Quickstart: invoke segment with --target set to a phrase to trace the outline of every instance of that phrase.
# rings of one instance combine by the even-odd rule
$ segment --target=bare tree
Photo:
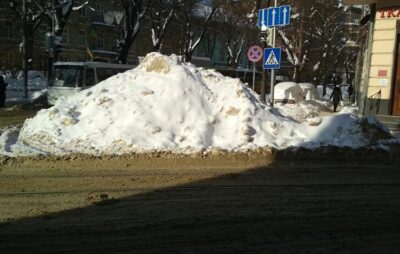
[[[277,33],[282,42],[284,46],[283,49],[287,57],[287,61],[293,66],[292,76],[291,79],[295,82],[299,82],[301,72],[303,71],[306,63],[309,59],[309,54],[312,41],[313,37],[312,36],[314,28],[310,21],[315,13],[312,11],[312,7],[298,1],[290,1],[289,3],[291,4],[295,13],[292,14],[290,26],[283,27],[277,29]]]
[[[236,68],[244,50],[248,45],[250,35],[255,29],[257,21],[257,15],[254,14],[258,12],[256,2],[247,0],[247,1],[226,2],[220,5],[216,14],[216,18],[222,38],[226,47],[228,66],[232,68]]]
[[[26,35],[27,39],[25,45],[28,58],[31,58],[33,51],[33,38],[35,33],[42,24],[46,25],[50,32],[54,26],[55,36],[61,36],[66,25],[67,25],[67,21],[72,11],[76,11],[88,7],[90,0],[86,0],[85,2],[77,4],[77,1],[71,0],[32,0],[27,6],[27,11],[26,15],[27,19]],[[22,20],[24,15],[22,5],[22,1],[18,0],[5,0],[0,3],[8,7]],[[49,66],[48,72],[51,73],[51,67],[54,61],[58,59],[58,52],[57,50],[50,54],[48,60]]]
[[[118,53],[118,57],[117,61],[120,63],[126,64],[127,62],[129,52],[138,34],[140,29],[141,21],[144,17],[151,3],[151,0],[147,0],[146,4],[143,9],[143,0],[121,0],[124,14],[123,26],[120,26],[123,34],[123,38],[117,42]]]
[[[213,59],[214,54],[218,39],[219,39],[219,35],[218,24],[217,26],[216,22],[210,22],[210,24],[205,34],[203,39],[204,43],[203,43],[205,51],[206,56],[210,58],[211,59]]]
[[[166,32],[166,30],[170,23],[172,19],[177,5],[180,1],[176,0],[169,1],[161,0],[153,0],[153,4],[150,7],[148,15],[151,25],[151,37],[153,45],[153,51],[160,51],[162,47],[162,43]]]
[[[181,53],[185,62],[191,61],[194,50],[198,47],[204,36],[210,21],[214,14],[217,8],[217,1],[213,1],[209,3],[205,3],[204,1],[196,0],[186,0],[181,2],[177,11],[176,16],[179,23],[181,27]]]
[[[77,5],[77,0],[54,0],[50,1],[46,0],[32,0],[28,7],[28,23],[33,23],[33,28],[32,32],[36,31],[43,22],[47,24],[50,29],[52,25],[52,16],[54,12],[54,23],[55,32],[58,36],[62,35],[64,29],[67,24],[67,21],[72,11],[77,11],[81,9],[89,6],[90,0],[85,0],[87,1]],[[21,18],[24,14],[22,12],[22,2],[17,0],[5,0],[2,4],[8,7]]]
[[[316,40],[319,47],[319,60],[315,69],[315,76],[322,80],[321,81],[323,86],[323,95],[326,95],[326,87],[329,82],[329,73],[328,75],[329,66],[333,66],[334,72],[335,70],[341,55],[348,39],[342,34],[343,28],[343,22],[341,21],[344,17],[343,15],[347,12],[348,8],[333,0],[317,0],[313,2],[313,12],[314,14],[312,23],[315,31],[312,36]]]
[[[47,6],[44,2],[45,1],[33,1],[28,8],[28,18],[27,22],[33,24],[33,31],[36,31],[39,26],[40,26],[42,22],[45,22],[50,25],[52,20],[50,14],[51,8],[50,10],[51,5]],[[22,2],[17,0],[5,0],[0,3],[2,5],[9,8],[12,11],[22,20],[24,14],[22,11]]]

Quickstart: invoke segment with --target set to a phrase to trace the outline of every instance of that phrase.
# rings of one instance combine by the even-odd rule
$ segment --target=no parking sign
[[[249,61],[254,62],[254,63],[257,62],[261,60],[263,56],[263,52],[262,48],[256,45],[253,45],[255,46],[250,47],[247,53],[247,54]]]
[[[249,61],[253,62],[253,91],[255,88],[255,74],[256,70],[255,63],[259,61],[263,58],[263,52],[262,48],[256,45],[250,47],[247,53],[247,54]]]

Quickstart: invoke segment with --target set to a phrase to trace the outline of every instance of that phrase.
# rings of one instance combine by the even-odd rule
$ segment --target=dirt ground
[[[330,147],[319,151],[298,150],[279,152],[265,149],[245,154],[220,154],[185,156],[166,154],[107,156],[100,157],[76,155],[60,157],[37,157],[15,158],[0,157],[0,253],[230,253],[400,253],[400,191],[399,146],[391,152],[367,149],[355,151]],[[10,114],[5,111],[0,112],[0,127],[20,123],[34,111],[27,110]]]
[[[14,125],[21,124],[28,118],[35,116],[37,112],[37,109],[28,108],[24,109],[19,109],[15,107],[13,108],[0,108],[0,128],[2,128]]]
[[[135,156],[96,158],[81,156],[14,159],[4,158],[0,161],[0,253],[400,253],[400,172],[398,164],[348,161],[339,163],[328,160],[294,159],[283,158],[238,156],[222,158],[156,158],[148,159]]]

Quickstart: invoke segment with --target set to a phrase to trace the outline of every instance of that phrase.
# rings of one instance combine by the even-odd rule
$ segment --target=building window
[[[95,4],[95,7],[96,15],[101,16],[102,16],[104,12],[104,8],[102,4],[98,2]]]
[[[59,59],[60,62],[68,62],[68,58],[63,56],[60,56]]]
[[[87,35],[85,31],[79,31],[79,44],[82,46],[86,46],[87,44]]]
[[[86,6],[85,6],[79,9],[79,15],[82,16],[86,16]],[[80,5],[84,3],[84,1],[80,0],[76,2]]]
[[[34,33],[38,36],[39,41],[43,42],[44,44],[45,42],[45,35],[48,31],[47,27],[45,25],[41,25],[39,28],[38,33]]]
[[[95,76],[94,69],[89,68],[87,69],[86,70],[86,78],[85,82],[86,86],[91,86],[95,85],[96,81],[95,80]]]
[[[98,33],[96,36],[96,47],[101,48],[105,47],[104,46],[104,37],[103,33]]]
[[[69,43],[69,37],[68,30],[66,29],[64,29],[62,36],[62,43],[67,43],[65,44]]]
[[[7,28],[7,27],[3,21],[0,21],[0,38],[6,38]]]
[[[7,39],[12,39],[16,38],[16,30],[15,25],[11,22],[0,21],[0,38]]]

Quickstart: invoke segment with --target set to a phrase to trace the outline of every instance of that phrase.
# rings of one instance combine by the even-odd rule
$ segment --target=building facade
[[[395,120],[388,126],[391,128],[396,128],[396,120],[400,115],[400,0],[344,0],[345,4],[365,4],[369,5],[370,12],[366,17],[360,29],[360,38],[359,42],[362,47],[359,56],[356,83],[359,83],[358,92],[358,101],[360,113],[364,115],[376,115],[381,116],[384,121],[388,121],[388,116]]]

